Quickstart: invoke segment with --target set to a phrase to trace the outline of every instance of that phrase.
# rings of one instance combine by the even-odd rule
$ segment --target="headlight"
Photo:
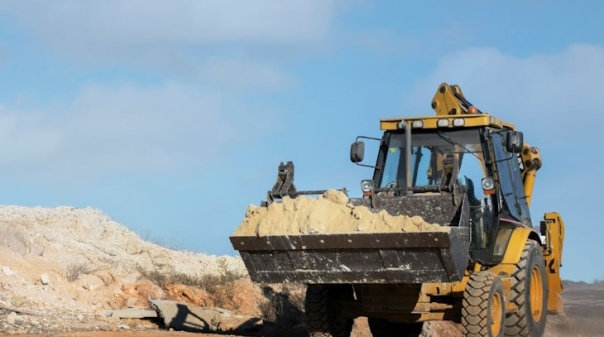
[[[412,122],[412,128],[423,128],[423,121],[421,120],[416,120]]]
[[[464,126],[465,124],[465,119],[461,118],[457,118],[453,119],[453,126],[458,127]]]
[[[372,192],[374,187],[373,182],[372,180],[362,180],[361,183],[361,189],[363,193],[363,196],[369,196]]]
[[[485,195],[491,195],[495,194],[495,183],[493,179],[494,178],[488,177],[487,178],[483,178],[481,182],[481,186]]]
[[[447,119],[439,119],[437,122],[437,126],[440,127],[448,127],[449,125],[449,120]]]
[[[397,128],[400,129],[404,129],[406,124],[407,124],[407,122],[403,120],[404,121],[400,121],[397,125]]]
[[[490,190],[494,188],[494,181],[492,178],[488,177],[487,178],[483,178],[481,182],[482,188],[486,190]]]

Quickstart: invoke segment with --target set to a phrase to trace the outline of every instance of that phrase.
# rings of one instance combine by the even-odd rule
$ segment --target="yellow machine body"
[[[449,228],[450,232],[434,233],[377,233],[300,234],[260,237],[231,237],[232,246],[240,252],[254,282],[274,283],[294,281],[308,283],[307,297],[308,323],[311,337],[349,336],[351,319],[361,316],[369,317],[374,336],[381,336],[385,322],[410,325],[431,320],[451,320],[462,323],[466,336],[502,336],[504,331],[508,336],[542,337],[546,315],[563,311],[561,270],[565,230],[561,216],[554,212],[544,214],[539,231],[532,227],[530,216],[525,218],[532,199],[537,172],[543,165],[539,149],[526,143],[514,124],[504,121],[473,106],[465,97],[459,86],[442,83],[438,88],[431,103],[436,115],[381,119],[379,127],[385,134],[380,140],[381,153],[374,168],[374,179],[363,182],[363,198],[349,199],[351,204],[399,215],[407,211],[437,217],[448,209],[455,215],[442,222],[433,221]],[[481,187],[484,193],[482,200],[471,200],[467,185],[462,193],[456,179],[463,154],[471,152],[482,166]],[[278,179],[267,200],[266,207],[280,198],[319,193],[297,192],[293,184],[293,163],[280,164]],[[382,185],[383,166],[391,150],[396,150],[397,173],[406,172],[405,187]],[[418,173],[423,148],[431,163],[421,169],[426,179],[432,180],[434,171],[440,171],[439,184],[411,185],[410,172]],[[504,194],[502,180],[506,174],[517,208],[524,207],[525,211],[513,213]],[[476,135],[469,144],[484,151],[469,150],[443,133]],[[364,145],[356,141],[351,148],[351,160],[355,163],[362,161]],[[492,218],[483,217],[483,208],[488,202],[508,205],[497,207]],[[488,246],[482,237],[485,219],[491,219]],[[440,143],[468,151],[435,151]],[[431,143],[414,143],[411,138],[430,139]],[[390,139],[395,139],[398,145],[390,147]],[[411,150],[415,145],[416,151],[412,159]],[[506,166],[497,166],[496,162],[504,162]],[[410,168],[413,159],[417,167]],[[336,325],[324,325],[332,320]],[[337,331],[328,330],[339,326]]]

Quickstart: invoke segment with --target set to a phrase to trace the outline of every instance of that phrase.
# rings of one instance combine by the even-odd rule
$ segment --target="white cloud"
[[[298,52],[320,47],[329,39],[337,0],[308,0],[276,2],[268,0],[241,1],[231,0],[196,1],[192,0],[102,0],[12,1],[0,1],[0,19],[27,38],[23,42],[34,45],[40,56],[49,59],[48,50],[54,56],[51,63],[66,62],[72,71],[63,75],[68,77],[84,69],[90,71],[83,76],[98,76],[107,84],[88,84],[78,88],[75,98],[51,97],[65,103],[60,107],[43,107],[36,111],[6,101],[0,111],[0,140],[12,145],[0,149],[0,163],[9,175],[52,177],[92,177],[119,172],[147,174],[195,168],[210,162],[213,155],[223,155],[240,140],[259,137],[277,122],[270,108],[257,106],[262,99],[255,97],[252,106],[239,94],[245,90],[277,90],[288,87],[293,81],[279,66]],[[128,84],[115,84],[114,71],[122,79],[127,79]],[[152,86],[145,84],[149,77],[165,84]]]
[[[4,175],[27,179],[36,178],[46,179],[50,178],[93,179],[118,173],[143,175],[170,172],[191,172],[220,158],[229,155],[233,145],[251,137],[259,137],[274,123],[278,123],[270,112],[255,111],[254,106],[246,106],[245,110],[231,97],[205,92],[177,83],[153,87],[144,87],[124,84],[116,86],[89,85],[82,88],[77,97],[63,110],[47,110],[39,112],[22,111],[10,106],[0,107],[0,142],[11,145],[0,147],[0,164],[4,169]]]
[[[250,45],[258,44],[281,45],[304,45],[321,43],[328,34],[334,10],[334,2],[330,0],[273,1],[269,0],[242,1],[234,0],[209,0],[205,1],[179,0],[166,1],[160,0],[91,0],[87,1],[73,0],[59,0],[51,1],[3,1],[0,8],[20,25],[47,41],[50,46],[65,54],[95,58],[126,53],[146,52],[160,48],[167,53],[178,53],[182,47],[196,47],[234,42]]]
[[[408,98],[410,107],[428,109],[433,94],[441,82],[458,83],[471,102],[483,110],[515,123],[520,129],[527,130],[526,140],[536,139],[544,145],[553,144],[567,144],[569,137],[574,137],[572,141],[585,140],[592,136],[587,130],[596,131],[597,125],[604,120],[600,110],[604,103],[604,95],[600,94],[600,84],[604,74],[604,48],[590,45],[573,45],[555,54],[547,55],[538,55],[522,58],[507,55],[493,48],[473,48],[460,51],[444,56],[434,70],[427,78],[416,86]]]
[[[225,85],[232,88],[241,88],[264,89],[275,90],[284,88],[289,86],[292,81],[290,78],[273,66],[257,63],[244,62],[237,60],[228,60],[212,58],[203,61],[197,72],[199,76],[207,79],[216,84]]]
[[[226,0],[197,1],[193,0],[101,0],[11,1],[0,1],[0,18],[33,38],[33,42],[44,46],[41,50],[67,61],[74,69],[83,68],[123,67],[135,72],[235,89],[280,90],[292,83],[280,66],[283,61],[325,45],[330,36],[332,22],[336,12],[336,0],[306,0],[286,1],[256,0],[252,1]]]

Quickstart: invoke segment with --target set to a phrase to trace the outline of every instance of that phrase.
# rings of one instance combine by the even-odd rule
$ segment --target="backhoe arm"
[[[563,310],[562,295],[563,286],[560,273],[560,269],[562,265],[562,259],[565,229],[562,219],[558,213],[553,212],[545,214],[544,219],[541,223],[541,234],[546,236],[546,243],[544,247],[544,256],[548,282],[548,311],[552,313],[558,313]]]
[[[458,85],[450,85],[446,83],[442,83],[439,87],[433,98],[431,105],[437,115],[453,115],[470,114],[483,113],[470,103],[466,98]]]
[[[535,147],[530,146],[525,142],[521,153],[521,157],[523,165],[522,174],[523,178],[523,182],[527,205],[530,206],[530,204],[536,176],[536,172],[541,168],[542,164],[541,155],[539,150]]]

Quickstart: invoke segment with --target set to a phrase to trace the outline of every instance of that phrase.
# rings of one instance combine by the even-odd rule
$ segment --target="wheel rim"
[[[490,325],[492,336],[498,336],[502,327],[503,321],[503,317],[502,313],[503,311],[502,304],[503,302],[500,293],[496,292],[498,293],[493,294],[490,311]]]
[[[530,293],[530,304],[531,314],[535,322],[539,322],[543,314],[542,309],[543,299],[542,274],[537,265],[531,270]]]

